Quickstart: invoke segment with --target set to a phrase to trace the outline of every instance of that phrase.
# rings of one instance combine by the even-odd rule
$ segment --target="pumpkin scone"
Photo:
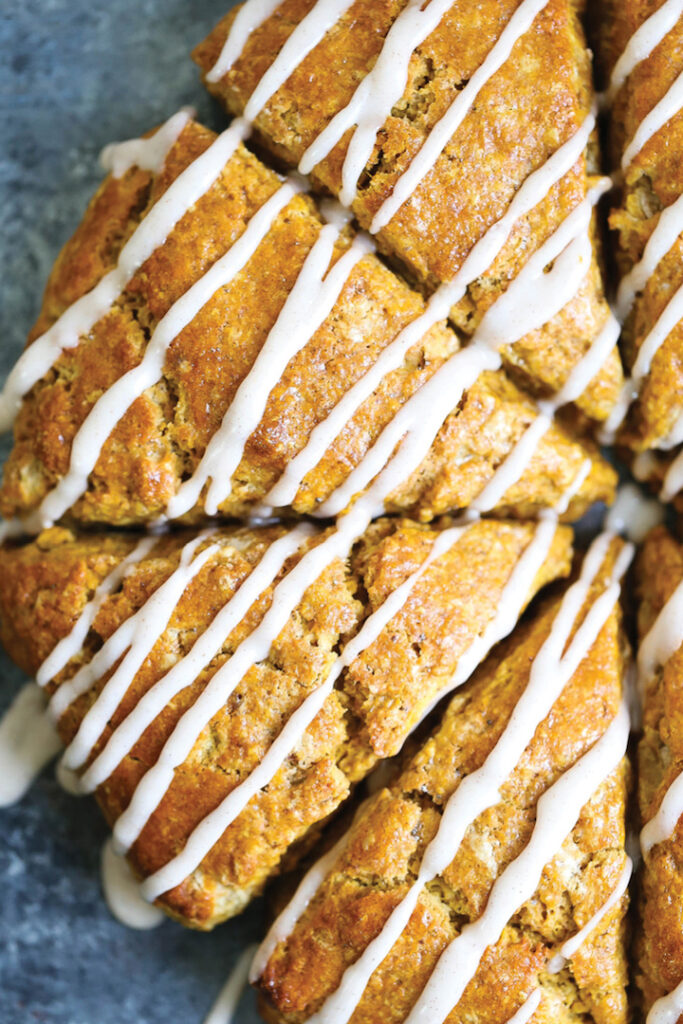
[[[681,717],[683,686],[683,546],[663,527],[658,527],[647,537],[637,563],[638,625],[640,640],[638,664],[643,704],[643,732],[639,747],[639,804],[642,821],[641,844],[644,859],[640,879],[640,923],[637,929],[637,979],[650,1020],[678,1022],[683,1016],[683,726]]]
[[[265,1020],[290,1024],[365,1024],[409,1022],[495,1024],[521,1020],[557,1024],[627,1021],[625,915],[631,863],[625,852],[625,810],[629,772],[625,756],[629,728],[622,687],[629,654],[620,623],[619,582],[632,552],[608,533],[595,540],[573,585],[544,604],[502,644],[453,698],[439,726],[407,763],[397,780],[368,800],[346,836],[309,875],[262,945],[251,969],[262,995],[261,1006]]]
[[[6,651],[48,691],[51,711],[67,748],[63,763],[80,791],[95,793],[118,842],[143,882],[143,894],[188,925],[206,929],[239,912],[277,869],[311,844],[325,821],[380,758],[391,757],[442,694],[465,681],[494,643],[512,630],[525,605],[542,585],[569,572],[572,537],[569,527],[491,520],[434,529],[409,521],[381,519],[356,540],[337,527],[322,531],[309,525],[230,528],[141,539],[122,533],[76,535],[56,526],[34,541],[0,547],[0,630]]]
[[[380,511],[406,511],[424,520],[480,502],[481,510],[526,518],[555,505],[581,471],[583,475],[566,516],[575,520],[596,500],[611,500],[616,476],[594,447],[552,421],[496,365],[495,351],[465,351],[442,317],[424,326],[425,302],[375,256],[367,239],[345,224],[325,224],[318,208],[295,181],[283,181],[243,147],[232,128],[218,137],[180,112],[150,138],[116,146],[107,157],[115,172],[106,179],[55,265],[32,341],[10,378],[2,400],[6,416],[18,407],[14,446],[4,470],[0,511],[33,533],[63,518],[114,525],[145,524],[165,516],[194,522],[206,513],[243,517],[268,507],[329,516],[339,514],[371,481],[402,445],[404,454],[378,502]]]
[[[638,0],[603,0],[601,7],[601,40],[610,107],[610,157],[619,175],[618,204],[609,218],[617,244],[617,257],[622,277],[617,300],[617,313],[623,321],[622,353],[629,375],[622,402],[615,412],[613,427],[619,429],[619,440],[637,454],[653,449],[676,450],[683,440],[683,16],[679,2],[646,2]],[[683,456],[669,457],[663,495],[669,501],[683,488]]]
[[[210,92],[253,130],[259,142],[279,164],[306,173],[319,191],[338,197],[383,251],[429,294],[435,291],[461,337],[470,338],[497,331],[507,368],[534,393],[548,398],[582,365],[583,385],[574,397],[587,416],[604,421],[617,399],[622,380],[621,362],[614,347],[618,331],[604,297],[592,209],[606,186],[598,174],[591,64],[576,3],[571,0],[435,0],[423,5],[403,0],[343,0],[331,3],[293,0],[265,4],[250,0],[230,10],[194,54]],[[503,308],[524,285],[535,315],[498,319],[491,307]]]

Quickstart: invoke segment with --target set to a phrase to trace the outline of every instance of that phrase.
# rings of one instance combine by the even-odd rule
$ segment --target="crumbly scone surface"
[[[196,469],[273,327],[323,226],[311,199],[298,195],[286,205],[243,270],[212,297],[169,347],[160,380],[137,397],[105,440],[84,494],[69,511],[76,520],[114,525],[154,522]],[[250,220],[280,185],[278,177],[241,146],[219,177],[133,277],[113,307],[74,348],[66,350],[24,401],[15,426],[15,443],[4,471],[0,508],[6,517],[33,511],[68,473],[75,438],[97,403],[121,376],[141,363],[155,329],[177,300],[242,236]],[[371,369],[380,354],[424,308],[424,301],[373,255],[366,255],[353,268],[330,315],[285,370],[269,394],[259,425],[248,439],[220,512],[233,516],[249,515],[344,395]],[[481,375],[446,418],[425,460],[387,499],[387,511],[410,512],[424,520],[466,506],[483,488],[537,414],[531,401],[500,371]],[[112,267],[123,244],[170,185],[214,140],[214,134],[192,121],[171,150],[162,171],[154,178],[136,169],[105,181],[52,273],[33,340]],[[297,513],[311,513],[345,481],[399,410],[460,347],[456,335],[441,322],[409,349],[400,368],[385,375],[299,486],[292,505]],[[559,501],[587,457],[593,460],[591,473],[570,505],[569,518],[576,519],[594,502],[611,498],[616,477],[594,447],[555,424],[540,442],[536,456],[504,498],[499,511],[526,517]],[[352,229],[341,233],[332,264],[349,248]],[[196,519],[203,513],[198,502],[185,518]]]
[[[459,1001],[442,1019],[451,1024],[622,1024],[683,988],[683,819],[648,850],[632,883],[626,837],[631,795],[643,825],[655,822],[683,767],[680,719],[683,648],[661,654],[683,626],[661,620],[683,595],[683,546],[664,526],[651,531],[628,578],[624,543],[603,534],[572,569],[572,521],[615,497],[618,475],[600,444],[609,444],[662,499],[683,510],[683,318],[660,340],[641,379],[637,362],[683,288],[683,233],[657,262],[626,312],[618,284],[644,259],[683,190],[683,112],[678,108],[618,175],[623,150],[683,75],[683,18],[599,104],[584,29],[593,30],[597,84],[603,87],[635,34],[668,0],[548,0],[539,9],[411,195],[379,231],[372,222],[439,122],[475,77],[513,16],[533,0],[457,0],[408,59],[406,89],[379,130],[347,210],[338,205],[351,130],[304,180],[286,174],[350,100],[377,60],[390,30],[416,0],[353,0],[253,117],[244,106],[288,40],[315,9],[315,0],[283,0],[247,37],[242,52],[218,82],[209,74],[244,7],[232,9],[193,54],[210,91],[236,119],[220,137],[181,111],[183,127],[152,172],[133,165],[104,181],[54,266],[27,350],[120,265],[176,187],[237,128],[241,140],[90,327],[68,339],[34,386],[18,395],[15,440],[0,488],[0,515],[14,519],[0,545],[0,639],[16,662],[34,676],[141,538],[121,527],[151,528],[156,541],[99,608],[80,651],[46,685],[55,707],[79,672],[181,572],[200,526],[212,526],[197,550],[216,549],[186,585],[129,676],[124,652],[57,716],[67,755],[93,720],[102,724],[76,771],[82,782],[108,751],[121,756],[93,790],[113,833],[130,810],[147,809],[127,856],[144,895],[185,925],[206,931],[239,913],[275,876],[299,867],[356,808],[346,845],[257,980],[265,1021],[302,1024],[324,1006],[409,892],[462,780],[482,770],[516,714],[540,653],[556,701],[521,757],[512,743],[495,802],[472,820],[449,866],[425,883],[412,916],[344,1018],[351,1024],[413,1024],[441,956],[485,918],[500,877],[532,847],[544,795],[597,748],[623,756],[631,662],[618,591],[635,600],[644,707],[633,788],[627,755],[604,765],[574,827],[559,829],[553,855],[503,928],[498,921]],[[79,495],[52,516],[48,500],[75,474],[79,438],[128,372],[140,368],[169,319],[174,328],[156,377],[114,415]],[[602,542],[609,551],[572,625],[565,652],[603,606],[608,609],[572,676],[546,647],[569,594]],[[231,603],[289,532],[302,538],[195,674],[194,648]],[[183,683],[124,749],[116,744],[180,665]],[[259,239],[240,268],[203,294],[214,268],[252,236]],[[481,273],[456,278],[478,243],[506,239]],[[333,413],[379,363],[386,371],[343,422]],[[270,496],[301,454],[317,452],[281,504]],[[360,254],[320,319],[325,281],[357,250]],[[288,611],[248,662],[239,657],[278,605]],[[218,677],[227,680],[222,698],[199,727],[191,716]],[[389,370],[381,360],[416,319],[422,327]],[[397,607],[359,654],[355,642],[408,585]],[[163,767],[185,723],[191,742],[164,784]],[[274,335],[288,356],[271,376],[260,355]],[[359,807],[359,786],[383,760],[381,789]],[[521,190],[536,202],[510,229],[504,215]],[[327,553],[299,590],[295,569],[318,547]],[[311,253],[332,236],[331,259],[311,274]],[[211,505],[210,491],[234,453],[221,501]],[[259,411],[251,421],[238,401],[249,382]],[[203,481],[184,511],[171,511],[196,475]],[[560,236],[566,241],[543,267],[533,256]],[[430,553],[447,531],[461,534],[433,564]],[[146,160],[155,147],[151,134],[127,145]],[[599,918],[574,952],[560,955],[563,944]],[[110,707],[106,689],[123,664],[122,689]],[[192,292],[205,297],[182,322],[183,303]],[[217,439],[218,459],[202,479],[203,461]],[[659,629],[656,670],[643,676]],[[632,938],[625,920],[631,892],[635,903]],[[175,883],[153,888],[169,866]],[[289,196],[271,218],[269,211],[282,190]]]
[[[446,802],[463,778],[479,768],[495,745],[528,681],[529,668],[549,632],[560,601],[556,598],[507,640],[452,700],[440,725],[407,764],[395,784],[375,796],[353,826],[348,843],[286,942],[277,947],[260,982],[266,1020],[294,1022],[306,1020],[340,983],[342,974],[379,931],[415,877],[426,846],[435,833]],[[625,864],[624,823],[628,773],[625,761],[597,790],[553,861],[546,866],[537,893],[514,916],[495,945],[489,947],[476,973],[448,1021],[505,1022],[515,1014],[540,978],[543,1000],[535,1020],[616,1022],[627,1020],[623,902],[617,904],[559,975],[546,970],[557,947],[586,923],[615,889]],[[375,973],[350,1021],[356,1024],[384,1019],[397,1023],[405,1019],[446,945],[483,912],[495,879],[526,846],[533,828],[537,798],[601,736],[619,707],[626,652],[618,613],[613,613],[500,792],[501,801],[474,820],[447,872],[427,885],[405,931]],[[492,984],[498,996],[491,1001]]]
[[[672,835],[665,841],[654,846],[647,857],[641,873],[641,889],[639,901],[640,925],[637,934],[637,977],[647,1008],[656,1000],[674,989],[683,975],[683,828],[680,820]],[[680,648],[657,672],[644,694],[643,731],[638,754],[639,773],[638,794],[641,823],[646,824],[658,809],[668,789],[683,769],[683,648]],[[683,548],[665,528],[661,527],[649,535],[640,555],[637,567],[638,627],[641,640],[646,636],[659,614],[683,580]]]
[[[645,144],[628,166],[619,195],[620,202],[610,217],[610,225],[616,233],[618,263],[624,275],[640,260],[664,210],[672,205],[683,193],[683,113],[679,109]],[[655,355],[649,372],[622,432],[622,440],[637,453],[662,446],[683,411],[683,328],[679,322],[667,336]],[[683,70],[683,24],[679,21],[645,60],[637,65],[615,96],[610,119],[609,157],[613,167],[619,167],[624,150],[645,118],[665,96]],[[683,251],[680,236],[651,275],[645,288],[638,296],[625,326],[622,348],[627,370],[632,367],[643,343],[677,290],[683,285]],[[605,1],[601,28],[602,54],[605,71],[609,72],[631,37],[662,4],[645,3],[641,0]]]
[[[384,251],[400,260],[410,273],[430,289],[454,276],[478,239],[501,217],[524,180],[579,128],[591,105],[590,64],[575,6],[567,0],[550,0],[514,48],[511,57],[484,86],[474,106],[425,179],[377,237]],[[482,62],[517,7],[516,0],[484,5],[467,0],[451,6],[438,27],[411,56],[405,93],[379,133],[373,154],[359,183],[352,208],[362,226],[366,228],[439,119]],[[349,101],[360,80],[374,64],[390,26],[406,5],[399,0],[369,5],[357,0],[295,69],[254,120],[258,137],[274,156],[293,168],[312,141]],[[552,322],[503,350],[507,365],[527,387],[544,396],[557,390],[608,318],[600,272],[594,264],[578,294]],[[452,312],[453,323],[469,337],[487,308],[519,272],[531,251],[541,245],[585,196],[595,167],[582,158],[516,227],[500,255]],[[310,0],[287,0],[249,37],[237,62],[218,83],[205,82],[232,113],[238,114],[287,38],[313,6]],[[578,402],[587,415],[605,420],[619,392],[622,368],[614,351]],[[338,195],[350,132],[314,170],[312,178],[322,189]],[[204,74],[214,65],[236,13],[233,9],[193,54]]]
[[[164,896],[165,906],[189,923],[205,928],[236,912],[262,885],[294,843],[313,839],[321,824],[379,758],[394,755],[431,700],[448,684],[459,659],[493,615],[510,572],[534,534],[532,525],[487,521],[473,525],[416,585],[407,602],[371,646],[352,663],[299,744],[267,789],[256,796],[187,881]],[[438,533],[407,521],[380,520],[369,529],[347,561],[335,559],[311,585],[266,658],[250,668],[223,709],[205,728],[132,850],[133,863],[143,876],[155,871],[180,849],[192,830],[257,765],[285,723],[307,695],[323,682],[339,650],[358,630],[363,621],[423,562]],[[74,537],[67,530],[53,529],[31,544],[0,553],[3,569],[0,599],[4,645],[16,661],[32,674],[59,639],[69,631],[97,583],[130,548],[121,537]],[[93,749],[90,762],[147,691],[188,651],[284,527],[274,527],[222,533],[221,549],[186,588],[171,617]],[[244,638],[259,624],[271,601],[271,585],[228,638],[207,668],[160,713],[96,794],[107,818],[112,824],[127,805],[144,772],[154,764],[173,727]],[[178,565],[183,535],[162,538],[148,557],[126,576],[121,590],[105,601],[96,618],[86,648],[51,685],[59,687],[131,615],[137,611]],[[568,571],[572,532],[561,526],[530,593]],[[106,683],[107,675],[68,708],[58,724],[65,743],[70,741]]]

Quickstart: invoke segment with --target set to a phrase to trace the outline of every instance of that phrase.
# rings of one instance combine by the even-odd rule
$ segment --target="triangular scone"
[[[15,426],[15,444],[4,471],[0,508],[4,517],[21,516],[32,533],[68,513],[76,520],[118,525],[151,522],[163,515],[198,519],[204,510],[242,517],[265,505],[333,516],[370,483],[402,440],[422,446],[404,462],[378,506],[426,519],[469,505],[501,469],[506,482],[484,508],[527,517],[556,504],[581,474],[567,517],[578,518],[593,501],[611,499],[615,475],[595,450],[555,424],[536,433],[525,454],[514,447],[538,419],[538,409],[501,371],[493,372],[460,352],[457,337],[441,320],[425,333],[418,320],[425,302],[371,253],[349,226],[325,227],[313,201],[282,180],[233,139],[234,156],[225,159],[226,142],[188,118],[156,176],[135,166],[105,181],[58,260],[47,287],[44,306],[24,360],[44,360],[35,385],[24,398]],[[94,289],[101,289],[154,230],[159,243],[87,331]],[[155,217],[167,228],[171,202],[185,212],[164,242]],[[190,202],[205,160],[217,181],[200,180],[198,202]],[[254,250],[241,270],[234,263],[245,246]],[[46,337],[58,345],[42,356]]]
[[[628,722],[622,691],[627,651],[620,624],[618,578],[625,569],[623,546],[603,536],[585,559],[579,588],[551,600],[497,649],[451,702],[440,726],[406,765],[398,779],[360,810],[347,838],[311,873],[262,946],[252,972],[260,978],[263,1013],[268,1021],[370,1024],[409,1021],[496,1024],[517,1020],[562,1024],[579,1020],[613,1024],[628,1020],[625,989],[627,981],[624,918],[630,863],[624,850]]]
[[[464,681],[496,641],[511,630],[526,603],[543,584],[569,572],[572,534],[568,527],[488,520],[436,530],[407,521],[382,519],[354,541],[333,527],[324,532],[305,525],[227,528],[207,534],[172,534],[140,540],[125,534],[74,534],[57,527],[28,544],[0,548],[0,614],[4,646],[20,666],[46,684],[67,750],[64,765],[80,773],[80,788],[96,792],[103,810],[145,886],[144,892],[185,923],[206,929],[241,910],[292,849],[299,852],[314,840],[322,824],[379,758],[392,756],[442,692]],[[82,648],[76,635],[95,610]]]
[[[362,0],[332,5],[295,0],[259,5],[252,0],[230,11],[194,53],[209,89],[233,113],[245,117],[275,159],[309,174],[317,187],[342,199],[382,248],[430,291],[464,273],[465,290],[450,301],[452,321],[466,336],[471,336],[492,304],[520,273],[534,251],[548,243],[547,266],[575,239],[557,270],[559,300],[528,330],[508,336],[503,359],[519,378],[542,395],[558,390],[610,320],[589,217],[597,164],[591,117],[592,89],[590,60],[575,4],[569,0],[495,0],[429,4],[420,12],[400,0]],[[619,356],[604,345],[578,404],[591,417],[605,420],[617,397],[622,378]],[[470,274],[462,268],[483,237],[495,248]],[[501,238],[494,242],[490,229],[506,217],[525,182],[524,209],[512,209]],[[528,302],[539,303],[549,284],[541,273],[536,286],[528,286]],[[580,142],[559,171],[566,149],[551,166],[549,159],[574,138]]]
[[[639,748],[639,802],[643,831],[640,838],[645,860],[641,869],[640,922],[637,932],[638,969],[637,978],[648,1011],[654,1002],[680,987],[675,1005],[683,1014],[683,800],[680,795],[683,766],[683,724],[681,718],[683,695],[683,546],[662,526],[649,535],[639,556],[637,569],[640,684],[644,702],[643,733]],[[679,1020],[675,1013],[666,1019]]]
[[[643,4],[640,0],[602,0],[601,29],[606,78],[611,77],[611,162],[623,173],[618,204],[609,221],[617,236],[617,257],[623,277],[617,305],[624,322],[622,344],[625,366],[634,378],[632,392],[637,394],[621,432],[621,439],[636,451],[672,447],[683,442],[683,199],[683,97],[680,77],[683,72],[683,21],[676,3]],[[678,489],[683,484],[683,468]]]

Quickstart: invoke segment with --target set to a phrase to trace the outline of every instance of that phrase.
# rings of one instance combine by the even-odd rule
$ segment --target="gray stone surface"
[[[0,208],[3,212],[0,239],[0,374],[2,378],[20,351],[27,331],[38,311],[41,292],[54,257],[77,224],[87,200],[102,176],[96,157],[105,142],[140,134],[189,101],[215,127],[224,121],[203,91],[188,53],[228,7],[226,0],[0,0]],[[261,906],[209,935],[190,933],[169,920],[153,932],[135,933],[112,920],[101,895],[97,863],[106,828],[91,800],[78,801],[59,790],[50,767],[22,803],[0,813],[0,1024],[200,1024],[240,950],[262,932]],[[0,658],[0,713],[25,681],[3,654]],[[254,1024],[257,1018],[250,995],[240,1008],[237,1024]],[[9,442],[4,438],[0,452],[4,458]]]

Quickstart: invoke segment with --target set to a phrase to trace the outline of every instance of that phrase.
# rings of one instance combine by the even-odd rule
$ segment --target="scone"
[[[465,681],[493,644],[512,630],[526,603],[542,585],[569,572],[572,531],[551,521],[534,524],[491,520],[434,529],[407,520],[381,519],[356,541],[340,528],[314,529],[311,525],[246,527],[140,538],[123,533],[77,535],[56,526],[33,541],[0,547],[0,613],[2,644],[18,664],[47,688],[66,750],[64,766],[79,773],[78,789],[93,792],[143,884],[143,893],[186,924],[205,929],[237,913],[279,867],[312,844],[324,822],[379,759],[392,756],[442,694]]]
[[[647,1011],[655,1002],[662,1014],[647,1019],[677,1022],[683,1015],[683,800],[681,796],[681,772],[683,768],[683,726],[681,722],[681,695],[683,691],[683,546],[662,526],[649,535],[639,556],[637,567],[639,649],[639,676],[644,705],[643,732],[639,748],[639,804],[642,824],[641,843],[644,859],[641,875],[640,922],[637,931],[637,978]]]
[[[646,3],[641,0],[603,0],[601,23],[602,50],[610,104],[610,157],[618,176],[618,204],[610,219],[617,245],[617,256],[622,278],[617,300],[617,313],[624,322],[622,349],[629,380],[614,426],[624,417],[618,439],[636,454],[653,449],[675,450],[683,440],[683,150],[683,17],[677,1]],[[672,470],[669,464],[664,496],[670,500],[683,487],[683,457]]]
[[[4,412],[19,404],[14,447],[4,470],[0,512],[33,533],[67,515],[71,520],[117,525],[151,523],[165,516],[194,522],[204,515],[244,516],[270,508],[334,517],[363,492],[396,453],[390,482],[373,501],[373,512],[404,511],[424,520],[480,501],[480,510],[529,517],[556,505],[581,472],[566,517],[577,519],[594,500],[611,500],[615,475],[594,447],[549,420],[496,365],[496,352],[467,352],[443,319],[424,328],[425,302],[378,259],[367,239],[345,224],[324,224],[320,210],[295,181],[283,181],[245,148],[235,127],[217,137],[181,112],[150,138],[116,148],[111,158],[115,173],[106,179],[51,274],[41,315],[4,395]]]
[[[623,685],[628,652],[619,621],[619,583],[631,552],[609,534],[595,541],[573,586],[546,603],[491,655],[451,702],[439,726],[405,765],[399,777],[361,809],[346,838],[308,875],[294,899],[273,926],[254,962],[253,973],[262,994],[262,1011],[267,1021],[365,1024],[409,1022],[491,1024],[532,1020],[537,1024],[627,1021],[627,974],[624,918],[631,865],[625,851],[628,717],[624,704]]]
[[[429,293],[440,286],[442,302],[459,334],[468,339],[491,327],[491,309],[530,262],[538,264],[527,298],[537,311],[520,333],[514,317],[505,318],[509,335],[500,339],[506,365],[525,386],[546,397],[559,389],[592,348],[592,355],[577,402],[587,416],[605,420],[617,398],[622,378],[619,356],[613,349],[617,333],[604,297],[591,210],[606,186],[594,176],[597,170],[591,67],[578,12],[583,5],[567,0],[465,0],[421,5],[400,0],[343,0],[329,4],[298,0],[259,4],[252,1],[232,9],[194,53],[210,91],[234,114],[244,117],[276,162],[306,172],[319,190],[339,197],[383,250]]]

